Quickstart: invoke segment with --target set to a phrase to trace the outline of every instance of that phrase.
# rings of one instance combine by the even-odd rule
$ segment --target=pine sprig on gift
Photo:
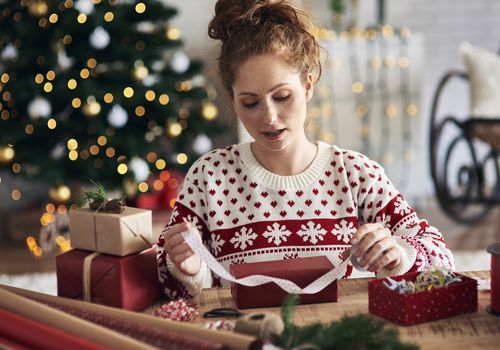
[[[83,207],[85,204],[95,202],[103,202],[107,201],[107,196],[105,188],[99,183],[97,183],[93,181],[91,181],[96,187],[96,189],[92,191],[87,191],[81,194],[80,198],[78,199],[76,203],[78,207]]]
[[[277,345],[285,349],[299,348],[304,349],[333,349],[338,350],[349,349],[366,350],[370,349],[381,350],[394,350],[392,349],[413,350],[418,349],[417,345],[401,342],[398,332],[396,328],[385,328],[384,323],[361,314],[353,316],[345,316],[339,320],[326,325],[318,323],[311,324],[303,327],[298,327],[292,323],[293,308],[297,305],[298,299],[298,295],[289,295],[285,300],[282,310],[282,316],[285,327],[283,332]]]

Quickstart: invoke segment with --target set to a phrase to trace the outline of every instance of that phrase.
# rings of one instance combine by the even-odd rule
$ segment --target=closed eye
[[[244,105],[242,106],[248,109],[252,109],[256,107],[258,103],[257,102],[254,102],[250,103],[245,103],[241,104]]]
[[[283,96],[278,96],[274,97],[275,100],[279,102],[283,102],[287,101],[290,97],[290,94]]]

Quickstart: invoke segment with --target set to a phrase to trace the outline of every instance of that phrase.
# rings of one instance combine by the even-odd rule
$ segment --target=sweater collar
[[[258,182],[272,189],[280,189],[297,190],[305,187],[312,183],[317,179],[328,162],[331,156],[332,146],[321,141],[316,142],[318,149],[315,158],[307,168],[302,172],[296,175],[284,176],[273,173],[268,170],[261,165],[254,156],[251,150],[251,142],[240,144],[238,145],[238,149],[241,155],[242,162],[249,169],[249,174],[255,177]]]

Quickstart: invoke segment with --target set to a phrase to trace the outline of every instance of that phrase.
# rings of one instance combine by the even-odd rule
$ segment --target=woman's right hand
[[[201,259],[189,246],[185,241],[182,235],[182,233],[192,229],[198,233],[197,236],[201,242],[201,236],[199,232],[196,228],[191,228],[191,224],[188,222],[183,222],[171,226],[167,233],[165,235],[165,249],[170,259],[181,272],[188,275],[195,275],[201,270]]]

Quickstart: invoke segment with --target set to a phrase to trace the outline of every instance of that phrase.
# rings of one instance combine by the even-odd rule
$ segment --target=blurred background
[[[66,213],[83,188],[92,188],[92,181],[102,183],[113,197],[126,196],[129,205],[151,209],[157,235],[166,221],[185,172],[198,156],[214,148],[250,139],[239,126],[218,78],[216,64],[218,44],[207,37],[207,29],[216,0],[153,1],[87,0],[70,1],[32,0],[10,1],[0,2],[0,274],[17,274],[54,271],[54,255],[70,248]],[[473,269],[487,265],[486,245],[500,241],[499,188],[496,134],[482,135],[496,128],[500,114],[500,81],[499,34],[500,2],[491,0],[399,0],[294,0],[295,4],[311,15],[324,51],[324,73],[309,107],[310,122],[307,128],[310,139],[319,139],[361,152],[381,163],[394,183],[421,215],[442,231],[451,248],[459,255],[462,269]],[[438,96],[437,89],[444,76],[453,69],[468,77],[460,76]],[[458,127],[442,127],[441,122],[447,115],[459,119]],[[468,120],[476,121],[483,133],[463,127]],[[434,117],[431,112],[434,100],[439,102]]]

